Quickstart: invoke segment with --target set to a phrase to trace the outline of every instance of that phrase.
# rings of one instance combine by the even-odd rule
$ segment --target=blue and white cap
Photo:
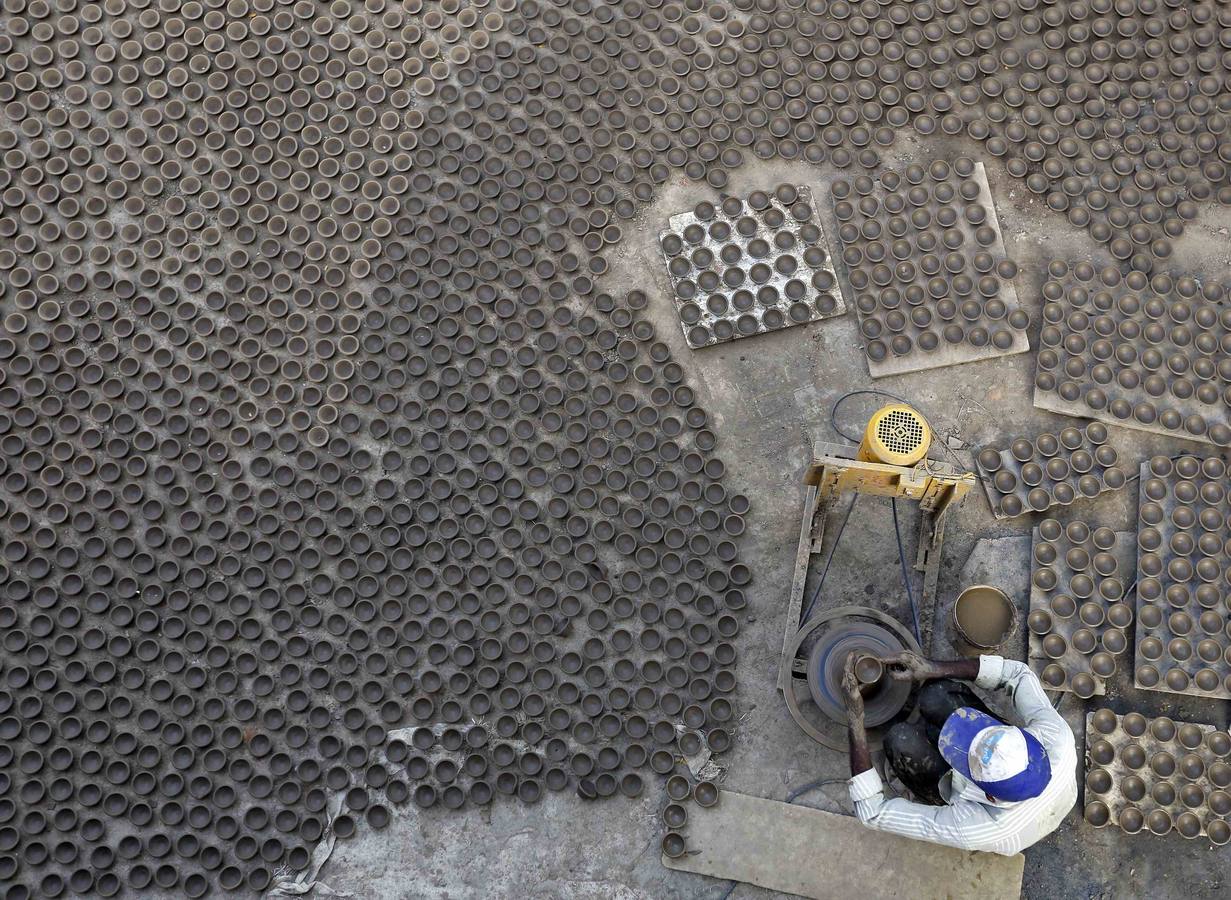
[[[1025,800],[1038,796],[1045,789],[1051,778],[1050,764],[1044,748],[1034,736],[1017,727],[1007,725],[994,718],[972,708],[964,707],[956,710],[946,720],[939,738],[939,750],[950,766],[998,800],[1013,802]]]

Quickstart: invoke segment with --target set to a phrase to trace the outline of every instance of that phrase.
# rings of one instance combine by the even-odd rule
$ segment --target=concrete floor
[[[847,775],[846,755],[825,749],[799,732],[774,686],[803,495],[800,478],[814,440],[840,441],[829,427],[829,407],[845,391],[874,386],[913,400],[945,437],[968,446],[1061,427],[1070,420],[1031,407],[1034,353],[870,382],[852,311],[844,317],[689,352],[675,314],[656,240],[668,217],[717,192],[679,179],[664,186],[617,247],[604,288],[613,293],[643,288],[660,337],[671,345],[715,421],[730,488],[754,498],[740,558],[754,570],[748,623],[739,637],[739,721],[735,746],[720,758],[724,787],[781,800],[791,789],[820,777]],[[383,832],[366,831],[338,845],[319,878],[336,893],[366,898],[463,898],[531,896],[543,898],[723,898],[731,884],[666,870],[659,861],[659,813],[665,797],[660,777],[636,800],[585,801],[553,794],[533,808],[509,802],[454,813],[403,807]],[[1023,896],[1030,898],[1150,897],[1195,899],[1225,896],[1231,876],[1226,849],[1216,851],[1203,841],[1135,836],[1085,825],[1077,808],[1055,835],[1028,851]],[[1047,259],[1089,257],[1095,246],[973,145],[901,136],[893,151],[900,163],[966,153],[985,160],[1009,254],[1021,265],[1016,290],[1032,318],[1031,347],[1037,346],[1040,287]],[[848,526],[826,584],[825,605],[859,603],[906,616],[888,503],[865,498]],[[972,493],[949,526],[939,593],[941,610],[960,588],[960,569],[979,538],[1029,534],[1033,517],[995,522],[981,489]],[[1176,244],[1175,269],[1218,275],[1231,265],[1227,210],[1210,207]],[[1104,700],[1111,706],[1227,726],[1228,704],[1133,691],[1122,675]],[[749,164],[734,174],[729,193],[738,194],[788,181],[813,185],[829,235],[833,228],[827,190],[836,170],[778,162]],[[1136,493],[1131,487],[1057,512],[1125,530],[1135,530]],[[1153,453],[1202,448],[1113,426],[1111,438],[1128,470]],[[843,406],[840,421],[846,431],[858,431],[876,406],[874,398],[856,396]],[[808,795],[800,801],[835,811],[850,809],[841,784]],[[1087,705],[1069,695],[1062,706],[1081,741]],[[729,895],[740,900],[781,895],[741,884]],[[1005,565],[1006,578],[1028,578],[1021,565]],[[920,896],[938,896],[944,886],[921,886]],[[913,556],[913,519],[902,524]]]

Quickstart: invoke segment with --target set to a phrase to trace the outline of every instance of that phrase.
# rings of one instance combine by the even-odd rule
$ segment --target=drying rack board
[[[1091,422],[1083,430],[1069,425],[1057,434],[1045,433],[1033,438],[1020,437],[1009,441],[1004,448],[989,446],[978,449],[974,455],[980,478],[994,516],[998,519],[1009,519],[1031,512],[1040,512],[1124,487],[1128,480],[1119,464],[1119,454],[1107,442],[1107,427],[1101,423]]]
[[[724,195],[717,204],[701,202],[693,210],[670,217],[669,229],[659,234],[659,245],[672,285],[672,295],[686,340],[695,349],[841,315],[846,311],[823,229],[809,186],[782,184],[772,192],[759,191],[742,198]]]
[[[1095,545],[1095,531],[1103,538],[1109,529],[1090,529],[1078,520],[1070,521],[1057,538],[1046,540],[1042,533],[1055,519],[1048,519],[1033,529],[1030,603],[1027,624],[1029,635],[1029,664],[1049,690],[1073,691],[1080,696],[1100,696],[1106,693],[1106,676],[1098,674],[1092,667],[1092,658],[1099,653],[1109,653],[1116,668],[1127,663],[1127,631],[1132,625],[1132,607],[1122,599],[1134,569],[1135,537],[1131,532],[1114,532],[1114,542],[1102,540],[1106,547]],[[1075,575],[1088,579],[1091,589],[1087,597],[1079,597],[1072,587]],[[1114,559],[1115,569],[1104,575],[1095,566],[1107,559],[1095,559],[1099,553],[1107,553]],[[1068,552],[1075,549],[1089,558],[1087,564],[1074,570]],[[1039,584],[1043,568],[1050,568],[1056,587],[1047,590]],[[1040,563],[1043,543],[1054,547],[1055,557],[1050,563]],[[1064,643],[1063,653],[1056,657],[1047,651],[1057,635]],[[1091,535],[1083,542],[1069,538],[1074,528],[1084,528]],[[1119,596],[1114,600],[1104,597],[1103,582],[1114,582],[1117,589],[1108,591]],[[1084,653],[1075,643],[1094,638],[1093,648]],[[1086,604],[1096,604],[1098,616],[1086,616]],[[1092,679],[1093,691],[1077,690],[1074,686],[1090,685],[1086,678]],[[1103,621],[1091,625],[1100,615]],[[1049,627],[1042,629],[1044,617]]]
[[[720,790],[715,805],[687,804],[686,849],[679,857],[661,856],[664,867],[738,881],[817,900],[868,895],[869,885],[876,885],[876,897],[945,897],[949,900],[1015,900],[1020,896],[1024,855],[1005,856],[954,849],[870,830],[852,816],[839,816],[817,809]]]
[[[1184,456],[1175,460],[1159,456],[1141,465],[1139,481],[1135,656],[1135,686],[1143,689],[1211,698],[1231,699],[1231,623],[1228,619],[1226,587],[1231,568],[1225,552],[1231,532],[1226,463],[1217,457]]]
[[[834,210],[852,297],[860,320],[870,376],[880,378],[1022,353],[1029,349],[1026,322],[1013,281],[1017,267],[1008,260],[984,165],[965,158],[949,163],[934,160],[917,184],[895,172],[884,172],[878,181],[865,182],[866,194],[844,181],[834,183]],[[945,321],[939,313],[940,303],[949,298],[955,277],[968,276],[975,287],[968,293],[976,316],[968,320],[959,309]],[[926,256],[948,257],[951,253],[961,269],[942,269],[943,274],[928,275],[922,267]],[[988,252],[997,266],[987,273],[974,269],[971,253]],[[920,303],[912,306],[909,299],[888,306],[889,291],[902,295],[920,290]],[[999,283],[993,297],[981,296],[977,284],[987,276]],[[942,243],[945,231],[961,233],[962,245],[952,251]],[[1004,305],[1003,315],[993,318],[985,314],[986,305],[993,299]],[[955,221],[946,226],[937,222],[941,209],[958,210]],[[944,291],[929,293],[927,286],[934,277],[942,278]],[[925,211],[928,222],[921,226],[912,220],[912,213]],[[991,228],[987,242],[980,242],[975,235],[981,227]],[[952,189],[955,195],[946,201],[936,197],[936,190]],[[978,224],[968,221],[965,210],[980,210]],[[960,192],[967,184],[977,186],[969,200]],[[895,218],[905,223],[900,235],[892,230]],[[911,200],[911,192],[922,190],[918,205]],[[926,315],[928,322],[921,326],[913,317]],[[893,348],[894,341],[904,342],[901,353]],[[945,328],[952,329],[953,341],[944,336]],[[958,165],[969,169],[969,174],[959,174]],[[891,321],[905,310],[901,323]]]
[[[1160,835],[1176,830],[1186,838],[1208,837],[1215,845],[1231,841],[1231,827],[1226,818],[1231,812],[1231,765],[1228,758],[1231,737],[1207,724],[1176,722],[1166,717],[1151,719],[1135,712],[1121,716],[1106,708],[1086,713],[1086,785],[1084,818],[1095,827],[1114,825],[1129,833],[1145,832]]]
[[[1057,260],[1050,263],[1042,290],[1044,302],[1035,380],[1034,407],[1061,414],[1086,418],[1169,437],[1225,447],[1231,445],[1231,412],[1219,368],[1225,366],[1222,349],[1231,333],[1231,309],[1198,296],[1185,296],[1171,286],[1172,280],[1155,284],[1138,271],[1124,277],[1116,264],[1097,269],[1090,261],[1073,265]]]

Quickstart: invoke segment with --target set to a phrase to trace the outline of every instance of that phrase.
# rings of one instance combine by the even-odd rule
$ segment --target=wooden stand
[[[927,458],[912,468],[855,460],[853,446],[818,443],[804,480],[809,485],[804,504],[797,555],[788,606],[778,680],[779,691],[794,697],[793,679],[806,679],[807,656],[801,653],[800,631],[808,625],[803,619],[804,594],[813,555],[821,553],[827,519],[834,501],[849,491],[917,501],[922,512],[914,569],[923,572],[923,587],[919,610],[922,644],[925,649],[930,643],[941,551],[948,510],[958,507],[975,482],[975,475]]]

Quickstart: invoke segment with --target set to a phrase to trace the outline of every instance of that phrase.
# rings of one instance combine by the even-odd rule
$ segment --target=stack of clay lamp
[[[871,376],[875,378],[1027,351],[1028,315],[1020,308],[1013,281],[1019,269],[1006,254],[983,164],[960,156],[951,163],[943,160],[905,166],[904,172],[882,171],[876,179],[863,174],[837,179],[830,188],[848,283],[853,293]]]
[[[660,247],[670,276],[677,310],[689,347],[696,348],[843,314],[845,310],[809,187],[781,184],[772,192],[754,191],[744,199],[724,195],[718,205],[705,201],[669,220],[670,230],[660,233]]]
[[[1107,426],[1093,421],[1083,430],[1072,426],[1062,429],[1058,434],[1044,433],[1033,439],[1023,437],[1012,440],[1007,449],[987,445],[976,453],[976,462],[996,518],[1011,518],[1031,511],[1042,512],[1053,506],[1070,504],[1080,497],[1094,497],[1105,491],[1119,489],[1125,485],[1126,477],[1118,465],[1118,453],[1107,442]]]
[[[1136,635],[1135,683],[1138,688],[1216,698],[1231,699],[1231,625],[1228,621],[1227,591],[1231,569],[1227,564],[1228,508],[1226,464],[1219,457],[1184,456],[1174,459],[1158,455],[1142,466],[1140,484],[1137,569],[1138,627]]]
[[[1086,730],[1087,760],[1085,820],[1099,828],[1112,823],[1131,834],[1145,830],[1160,836],[1173,830],[1191,840],[1204,835],[1215,845],[1225,845],[1231,840],[1231,755],[1231,736],[1209,725],[1176,722],[1166,717],[1149,719],[1136,711],[1120,717],[1107,708],[1088,713]]]
[[[719,790],[712,781],[702,780],[693,785],[686,776],[677,774],[668,778],[666,788],[669,801],[662,814],[662,820],[666,830],[661,842],[661,849],[664,856],[674,859],[683,855],[687,851],[684,830],[688,820],[688,804],[690,800],[699,807],[708,808],[718,804]]]
[[[1040,678],[1048,689],[1069,690],[1084,699],[1104,691],[1104,682],[1116,669],[1115,656],[1127,648],[1126,630],[1133,620],[1133,610],[1124,600],[1125,584],[1117,575],[1120,563],[1114,552],[1118,544],[1115,532],[1105,527],[1092,529],[1083,521],[1073,521],[1064,526],[1057,519],[1044,519],[1035,531],[1031,596],[1027,624],[1030,631],[1031,663],[1043,658]]]

